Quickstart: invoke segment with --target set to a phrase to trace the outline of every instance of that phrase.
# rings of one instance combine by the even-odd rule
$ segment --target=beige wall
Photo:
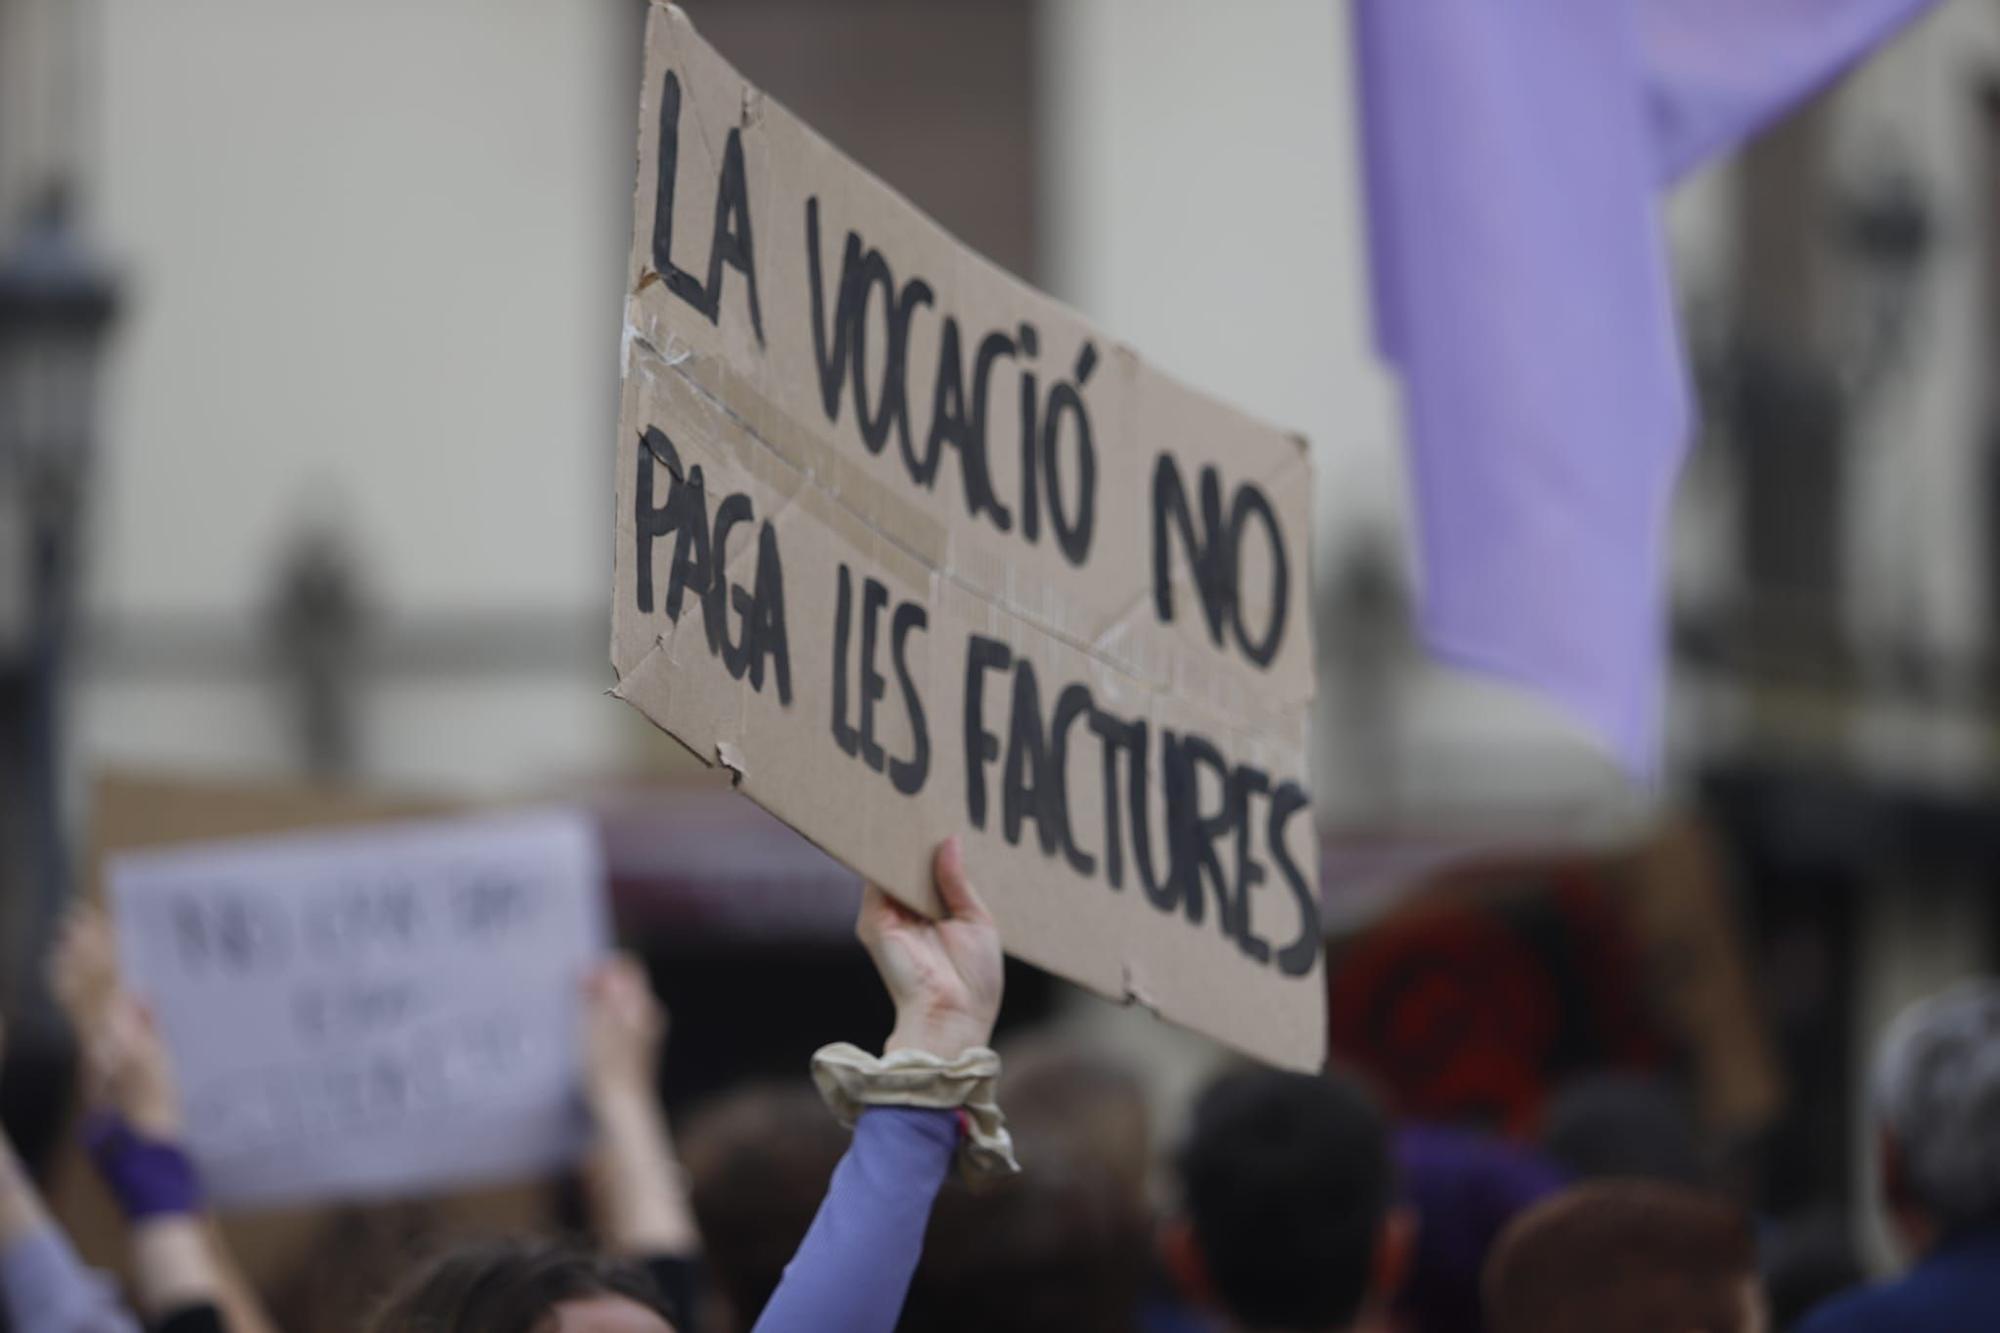
[[[215,625],[250,643],[287,543],[304,524],[328,523],[350,539],[383,623],[403,624],[435,612],[590,614],[605,600],[620,287],[628,234],[638,7],[632,0],[175,0],[101,0],[91,55],[100,90],[90,163],[97,228],[129,280],[112,381],[88,591],[89,613],[99,621]],[[616,753],[623,714],[594,694],[608,679],[580,646],[573,669],[490,683],[390,679],[370,688],[361,729],[368,772],[395,781],[501,787],[553,769],[595,767]],[[261,679],[208,670],[169,682],[114,667],[88,684],[77,707],[83,763],[136,762],[256,771],[291,762],[282,701]]]
[[[1044,6],[1046,180],[1044,212],[1053,288],[1163,367],[1313,442],[1326,563],[1369,528],[1393,536],[1401,523],[1404,487],[1390,387],[1371,351],[1355,121],[1344,6],[1317,0],[1267,0],[1255,5],[1214,5],[1191,0],[1056,0]]]

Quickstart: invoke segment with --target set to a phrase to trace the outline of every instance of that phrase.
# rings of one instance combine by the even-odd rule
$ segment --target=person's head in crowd
[[[1248,1333],[1338,1333],[1381,1326],[1409,1260],[1412,1225],[1398,1205],[1387,1121],[1367,1091],[1343,1075],[1319,1077],[1258,1068],[1223,1075],[1199,1096],[1178,1166],[1184,1216],[1168,1231],[1167,1247],[1180,1282]]]
[[[1031,1132],[1015,1134],[1016,1147],[1027,1168],[1022,1174],[983,1190],[949,1183],[937,1198],[898,1333],[1130,1333],[1146,1278],[1150,1238],[1147,1218],[1114,1165],[1096,1156],[1080,1140],[1038,1137]]]
[[[1655,1181],[1603,1180],[1577,1185],[1533,1207],[1511,1224],[1492,1251],[1484,1281],[1489,1333],[1761,1333],[1768,1327],[1752,1229],[1746,1215],[1727,1200],[1692,1188]]]
[[[1517,1215],[1569,1183],[1566,1174],[1539,1155],[1493,1134],[1449,1126],[1405,1122],[1395,1131],[1394,1148],[1402,1194],[1415,1215],[1416,1235],[1409,1274],[1395,1300],[1401,1326],[1413,1333],[1480,1333],[1484,1326],[1481,1284],[1485,1263],[1495,1241]]]
[[[1016,1135],[1040,1144],[1058,1145],[1107,1165],[1139,1204],[1146,1202],[1153,1163],[1152,1127],[1143,1084],[1137,1071],[1113,1052],[1061,1034],[1037,1033],[1015,1038],[1002,1047],[1003,1065],[999,1094]]]
[[[1640,1178],[1700,1187],[1708,1183],[1699,1132],[1685,1100],[1663,1079],[1635,1072],[1586,1075],[1565,1085],[1552,1100],[1543,1118],[1542,1149],[1547,1156],[1577,1179]]]
[[[1874,1100],[1879,1129],[1884,1204],[1899,1240],[1913,1256],[1922,1256],[1944,1240],[1975,1230],[2000,1227],[2000,981],[1971,982],[1911,1006],[1897,1018],[1881,1046],[1875,1077]]]
[[[368,1326],[368,1333],[674,1333],[660,1295],[643,1268],[549,1242],[496,1241],[469,1244],[450,1251],[417,1269],[389,1296]]]
[[[680,1138],[681,1158],[689,1178],[691,1204],[700,1229],[709,1274],[727,1316],[737,1328],[748,1329],[767,1303],[785,1268],[809,1228],[849,1139],[810,1085],[790,1082],[754,1083],[724,1094],[697,1109]]]

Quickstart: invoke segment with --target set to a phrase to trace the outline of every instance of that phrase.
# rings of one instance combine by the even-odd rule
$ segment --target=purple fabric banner
[[[1642,779],[1657,768],[1664,664],[1664,561],[1667,514],[1692,415],[1656,203],[1660,187],[1739,141],[1844,69],[1932,0],[1355,0],[1377,329],[1382,352],[1403,379],[1419,527],[1422,635],[1442,660],[1523,685],[1556,701]]]
[[[1657,168],[1662,183],[1670,183],[1735,146],[1835,79],[1937,0],[1638,0],[1636,11]]]

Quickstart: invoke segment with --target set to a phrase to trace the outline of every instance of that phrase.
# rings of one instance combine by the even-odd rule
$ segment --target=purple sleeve
[[[0,1252],[0,1301],[11,1327],[24,1333],[138,1333],[138,1325],[119,1303],[108,1284],[84,1266],[60,1233],[45,1227],[20,1238]]]
[[[752,1333],[889,1333],[895,1326],[920,1254],[932,1203],[950,1167],[958,1142],[958,1122],[953,1111],[879,1107],[861,1113],[851,1146],[834,1173],[825,1201]]]

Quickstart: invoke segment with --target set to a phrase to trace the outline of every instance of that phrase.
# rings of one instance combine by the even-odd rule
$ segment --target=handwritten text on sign
[[[603,947],[601,864],[594,827],[584,815],[554,811],[191,846],[119,856],[110,865],[110,882],[126,969],[159,1017],[186,1103],[190,1145],[212,1195],[225,1204],[384,1196],[542,1172],[570,1161],[585,1141],[578,1084],[579,982]]]
[[[613,656],[620,694],[816,842],[911,903],[929,905],[928,853],[943,835],[965,832],[970,863],[1014,954],[1282,1063],[1317,1066],[1324,1048],[1316,848],[1304,762],[1313,677],[1308,585],[1310,475],[1304,446],[1154,372],[1065,309],[967,250],[743,80],[697,37],[680,11],[656,4],[649,27],[620,435]]]

